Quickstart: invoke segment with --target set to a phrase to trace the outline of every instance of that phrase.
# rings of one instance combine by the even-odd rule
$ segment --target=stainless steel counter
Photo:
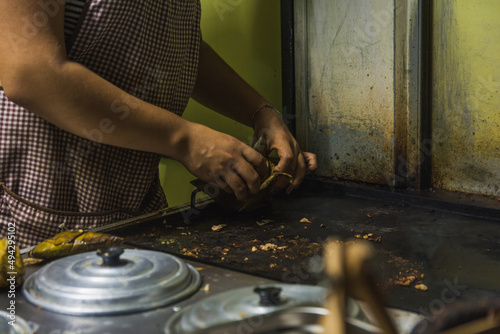
[[[28,322],[36,334],[89,334],[93,333],[106,334],[158,334],[163,333],[166,322],[172,316],[190,305],[210,296],[233,289],[250,286],[271,286],[279,282],[218,267],[199,263],[187,260],[186,262],[196,268],[202,277],[202,284],[199,290],[188,298],[180,302],[153,310],[144,312],[107,316],[76,316],[64,315],[45,310],[29,303],[23,296],[21,287],[17,287],[15,301],[15,315]],[[401,334],[408,333],[421,316],[400,310],[393,309],[388,310],[395,320]],[[362,322],[352,318],[352,333],[373,333],[365,330],[361,330],[359,326],[367,328],[374,328],[372,324],[367,323],[365,318]],[[257,325],[250,322],[244,326],[245,333],[258,333],[259,329]],[[5,292],[0,297],[0,308],[6,311],[9,301]],[[32,266],[27,268],[27,278],[42,266]],[[360,306],[369,314],[361,302]]]

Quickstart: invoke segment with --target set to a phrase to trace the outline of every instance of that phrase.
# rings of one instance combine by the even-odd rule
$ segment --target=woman
[[[261,176],[265,173],[264,157],[237,139],[180,117],[190,97],[207,106],[246,125],[253,125],[256,134],[266,133],[268,150],[277,149],[280,159],[277,170],[291,173],[295,180],[286,190],[290,191],[300,185],[305,173],[316,169],[316,158],[314,154],[302,152],[279,115],[267,101],[247,84],[202,40],[199,26],[200,5],[198,0],[136,1],[97,0],[82,1],[43,0],[0,0],[0,80],[2,88],[0,92],[0,177],[1,189],[0,208],[1,236],[6,236],[8,223],[16,224],[16,237],[21,248],[34,244],[58,232],[58,226],[63,222],[68,229],[90,228],[143,213],[157,210],[167,205],[158,177],[158,163],[161,156],[167,156],[180,161],[194,176],[235,194],[240,201],[258,190]]]

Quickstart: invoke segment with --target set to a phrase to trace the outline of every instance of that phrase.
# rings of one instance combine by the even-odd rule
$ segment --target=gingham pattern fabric
[[[24,247],[35,244],[57,233],[61,224],[70,229],[91,228],[159,209],[167,205],[159,180],[158,170],[159,156],[155,154],[119,148],[84,139],[63,131],[9,100],[0,89],[0,236],[6,236],[9,222],[15,223],[18,245]],[[132,1],[110,0],[92,0],[84,13],[80,27],[68,54],[71,59],[80,63],[125,91],[174,113],[181,114],[187,103],[195,83],[201,34],[199,29],[200,5],[198,0],[150,0]],[[117,100],[116,111],[120,112],[125,104]]]

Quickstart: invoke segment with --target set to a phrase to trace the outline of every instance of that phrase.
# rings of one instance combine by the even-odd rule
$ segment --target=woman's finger
[[[245,183],[241,177],[234,171],[226,171],[221,177],[224,181],[224,182],[230,190],[232,192],[233,192],[237,199],[241,201],[245,199],[248,195],[249,191]]]
[[[246,184],[245,183],[238,174],[234,173],[232,173],[230,179],[231,179],[229,185],[233,191],[233,192],[238,200],[242,201],[246,199],[247,198],[249,194],[249,190]]]
[[[238,183],[240,179],[245,186],[245,189],[247,192],[246,196],[249,193],[254,194],[258,192],[260,188],[261,180],[260,176],[252,164],[248,163],[246,160],[242,159],[240,162],[233,167],[233,171],[239,178]],[[263,161],[265,165],[265,160],[263,160]]]
[[[257,172],[260,177],[264,177],[267,173],[267,166],[265,157],[261,154],[255,150],[250,147],[246,147],[242,152],[242,155],[245,160],[253,166],[254,170],[257,171]]]
[[[233,193],[233,191],[226,180],[225,173],[218,173],[218,175],[213,175],[215,174],[210,173],[211,179],[210,183],[215,185],[216,186],[220,189],[228,193]]]
[[[286,191],[288,195],[289,194],[295,189],[299,187],[303,180],[305,175],[306,169],[306,164],[305,159],[303,153],[298,154],[297,163],[297,167],[294,174],[293,173],[294,178],[292,184],[289,185]]]
[[[306,174],[308,174],[315,171],[317,169],[318,165],[317,158],[316,154],[308,152],[302,152],[303,155],[305,160],[306,166]]]
[[[275,166],[274,171],[287,173],[293,176],[295,173],[296,165],[297,161],[293,153],[290,148],[290,151],[284,151],[284,153],[277,152],[280,158],[279,163]],[[271,192],[277,192],[281,190],[286,187],[289,183],[289,179],[284,176],[278,176],[277,180],[272,187]]]

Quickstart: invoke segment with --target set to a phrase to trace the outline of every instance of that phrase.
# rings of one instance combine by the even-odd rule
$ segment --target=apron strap
[[[69,54],[83,23],[86,13],[87,12],[91,2],[91,0],[85,0],[85,3],[80,14],[80,16],[77,24],[66,46],[66,53]]]

